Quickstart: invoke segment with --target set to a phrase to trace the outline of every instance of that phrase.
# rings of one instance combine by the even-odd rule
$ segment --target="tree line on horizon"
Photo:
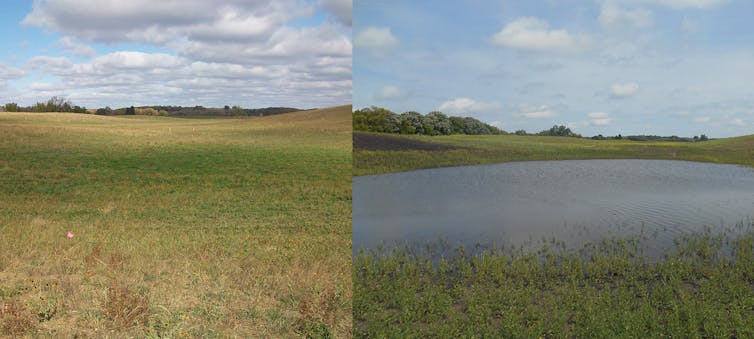
[[[53,96],[45,102],[38,102],[31,106],[21,106],[16,103],[7,103],[3,106],[3,110],[7,112],[61,112],[84,113],[88,113],[86,107],[74,105],[68,100],[62,97]]]
[[[45,102],[39,102],[30,106],[21,106],[13,102],[0,106],[0,110],[8,112],[50,112],[81,113],[101,115],[143,115],[166,116],[262,116],[279,114],[291,112],[300,111],[300,109],[287,107],[273,107],[248,109],[235,105],[232,106],[226,105],[220,108],[209,108],[199,105],[191,107],[161,105],[136,107],[132,106],[112,109],[108,106],[96,109],[88,109],[83,106],[74,105],[68,100],[62,97],[54,96]]]
[[[468,117],[448,116],[441,112],[434,111],[424,115],[414,111],[410,111],[398,114],[381,107],[372,106],[353,111],[352,122],[354,131],[402,134],[441,135],[460,134],[476,135],[489,134],[511,134],[494,126],[484,123],[474,118]],[[522,129],[516,130],[513,134],[521,136],[551,136],[585,138],[596,140],[662,141],[675,142],[695,142],[708,141],[709,139],[704,133],[699,136],[687,137],[647,135],[639,135],[623,136],[619,134],[615,136],[605,136],[601,134],[590,137],[584,137],[564,125],[554,125],[550,128],[536,133],[529,133]]]

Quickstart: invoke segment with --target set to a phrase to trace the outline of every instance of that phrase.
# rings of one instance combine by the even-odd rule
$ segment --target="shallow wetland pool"
[[[442,238],[450,243],[473,247],[478,244],[500,246],[535,244],[543,239],[562,241],[573,247],[610,237],[644,236],[650,256],[660,255],[681,235],[700,231],[706,227],[713,230],[738,224],[749,225],[754,211],[754,169],[747,167],[682,161],[621,159],[617,160],[536,161],[431,169],[389,174],[353,177],[353,248],[355,253],[362,249],[373,249],[380,245],[423,243]]]

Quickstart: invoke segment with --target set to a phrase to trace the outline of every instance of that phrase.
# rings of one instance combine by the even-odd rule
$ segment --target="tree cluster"
[[[70,101],[62,97],[53,96],[45,102],[38,102],[32,106],[24,107],[19,106],[17,103],[6,103],[3,107],[5,111],[10,112],[64,112],[85,113],[87,112],[85,107],[72,105]]]
[[[581,135],[573,132],[571,129],[563,125],[555,125],[548,130],[544,130],[536,134],[542,136],[552,136],[573,137],[581,137]]]
[[[397,114],[384,108],[373,106],[367,108],[360,109],[353,112],[353,130],[386,133],[437,135],[464,134],[503,134],[504,132],[496,127],[484,123],[474,118],[466,117],[448,116],[438,111],[431,112],[425,115],[412,111]]]
[[[534,134],[527,133],[525,130],[521,129],[514,132],[515,135],[524,136],[532,135],[541,136],[551,136],[574,137],[582,137],[581,135],[574,132],[566,126],[562,125],[555,125],[548,130],[544,130]]]

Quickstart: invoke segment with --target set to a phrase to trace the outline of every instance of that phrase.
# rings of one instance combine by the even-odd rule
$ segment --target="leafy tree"
[[[72,107],[70,101],[69,101],[62,97],[53,96],[46,102],[45,106],[45,110],[49,112],[68,112],[72,111]]]
[[[352,119],[353,130],[356,131],[368,131],[368,127],[367,123],[366,114],[367,113],[362,110],[358,110],[353,112]]]
[[[127,115],[134,115],[136,114],[136,110],[135,110],[134,106],[129,106],[131,107],[127,107],[125,113]]]
[[[422,122],[427,135],[447,135],[451,134],[452,127],[449,119],[446,115],[441,112],[437,111],[433,111],[422,117]]]
[[[5,111],[10,112],[20,112],[20,108],[17,103],[8,103],[4,105],[4,107]]]
[[[362,109],[354,112],[354,129],[362,130],[366,124],[366,131],[374,132],[395,133],[400,133],[400,120],[398,115],[393,112],[386,109],[374,106]],[[356,124],[359,124],[358,129],[357,128]]]
[[[493,134],[492,126],[490,126],[474,118],[470,117],[463,117],[462,121],[464,128],[464,133],[474,135],[489,134]]]
[[[706,141],[710,140],[708,138],[705,134],[701,134],[701,136],[699,138],[700,141]]]
[[[559,125],[554,125],[553,127],[548,130],[545,130],[538,133],[538,135],[549,136],[555,136],[576,137],[581,137],[580,135],[575,133],[569,128],[563,125],[557,126]]]
[[[400,127],[401,133],[408,134],[425,134],[425,130],[423,122],[423,117],[420,113],[413,111],[408,111],[410,112],[405,112],[400,115]]]
[[[516,130],[514,134],[516,135],[523,136],[527,135],[527,132],[525,130],[521,129],[520,130]]]
[[[452,116],[449,118],[451,130],[451,134],[464,134],[464,131],[463,118],[454,116]]]

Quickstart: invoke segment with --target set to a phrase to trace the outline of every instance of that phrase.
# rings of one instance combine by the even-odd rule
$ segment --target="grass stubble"
[[[754,226],[750,221],[724,228],[706,228],[703,232],[684,234],[675,240],[675,248],[667,249],[660,259],[646,255],[642,235],[606,239],[573,249],[556,240],[542,241],[539,250],[532,250],[531,245],[506,248],[463,249],[444,242],[428,242],[425,247],[396,245],[361,251],[354,257],[354,337],[711,337],[754,338]],[[400,145],[400,137],[409,141],[402,144],[435,143],[445,147],[413,149],[409,146],[392,149],[354,148],[354,175],[379,174],[429,168],[534,160],[605,159],[671,159],[754,166],[754,135],[694,143],[642,142],[551,137],[502,135],[498,136],[392,136],[391,144]]]
[[[0,336],[87,337],[286,337],[291,336],[350,337],[352,328],[351,231],[351,107],[340,107],[257,118],[185,119],[161,117],[109,117],[74,114],[0,113]]]

